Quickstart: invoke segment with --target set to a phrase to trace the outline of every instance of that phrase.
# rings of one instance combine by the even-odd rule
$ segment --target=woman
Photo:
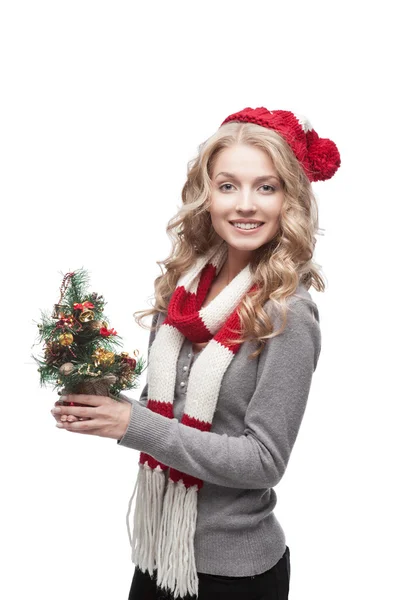
[[[128,600],[175,598],[270,600],[289,598],[290,555],[283,530],[274,513],[277,498],[274,488],[283,476],[300,427],[321,347],[318,309],[308,290],[311,286],[322,292],[326,286],[312,258],[319,215],[310,182],[331,178],[341,163],[336,145],[330,140],[320,138],[307,120],[288,111],[272,111],[262,108],[247,108],[226,118],[216,133],[200,146],[198,157],[191,163],[182,195],[183,205],[166,229],[175,238],[171,255],[164,263],[167,271],[155,280],[155,308],[139,313],[143,316],[154,315],[149,343],[147,382],[138,402],[122,396],[122,403],[105,397],[79,396],[89,407],[61,407],[61,425],[70,431],[112,437],[121,445],[140,451],[139,473],[126,517],[135,570]],[[130,507],[137,492],[132,537],[129,528]]]

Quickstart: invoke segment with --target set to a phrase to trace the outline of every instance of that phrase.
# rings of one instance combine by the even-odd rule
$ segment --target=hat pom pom
[[[310,169],[311,181],[319,181],[326,180],[332,177],[338,169],[341,163],[340,155],[337,146],[332,140],[325,138],[319,138],[314,131],[309,131],[308,136],[308,158]]]

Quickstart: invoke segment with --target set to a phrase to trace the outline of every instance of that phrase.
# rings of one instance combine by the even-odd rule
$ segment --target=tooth
[[[256,224],[242,224],[245,226],[239,226],[238,224],[234,225],[238,228],[245,229],[253,229],[258,227],[262,224],[258,223]]]

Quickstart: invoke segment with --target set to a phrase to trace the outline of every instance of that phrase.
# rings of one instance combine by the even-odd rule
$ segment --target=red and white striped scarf
[[[224,373],[241,346],[237,343],[230,344],[225,340],[239,337],[230,330],[241,328],[238,313],[239,303],[248,291],[255,288],[248,265],[205,307],[201,309],[211,285],[226,260],[227,254],[227,244],[223,242],[199,258],[189,271],[180,278],[168,306],[167,316],[159,329],[151,347],[148,359],[148,395],[147,408],[168,418],[173,418],[173,404],[176,376],[176,363],[185,338],[198,343],[209,341],[192,366],[188,379],[185,405],[181,424],[204,431],[210,431]],[[171,467],[167,477],[168,466],[142,451],[139,461],[139,472],[126,519],[132,552],[131,559],[143,572],[147,570],[152,575],[157,568],[157,586],[173,592],[175,598],[189,594],[198,596],[198,580],[194,552],[194,538],[197,515],[197,493],[203,484],[202,480]],[[135,508],[133,538],[129,529],[129,516],[136,489],[137,493]]]

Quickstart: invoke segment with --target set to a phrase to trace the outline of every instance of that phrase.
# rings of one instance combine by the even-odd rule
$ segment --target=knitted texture
[[[237,340],[240,333],[233,333],[232,329],[240,330],[238,311],[240,301],[247,292],[256,289],[248,264],[206,307],[201,308],[213,281],[219,272],[227,257],[227,245],[224,241],[204,256],[199,258],[190,270],[180,278],[168,306],[168,313],[152,344],[148,360],[148,396],[147,409],[173,419],[173,403],[176,374],[176,363],[185,337],[194,342],[209,342],[195,363],[188,378],[186,402],[181,424],[204,431],[210,431],[224,373],[240,348],[238,341],[228,343],[227,338]],[[141,451],[139,462],[139,472],[134,492],[129,504],[127,519],[128,528],[131,503],[137,490],[133,535],[129,537],[132,549],[132,561],[143,571],[147,570],[152,575],[157,568],[157,585],[174,593],[174,598],[188,594],[198,595],[198,580],[194,552],[194,539],[197,515],[197,493],[203,484],[202,480],[171,468],[167,475],[168,465]]]
[[[233,121],[254,123],[267,128],[274,130],[282,136],[291,147],[296,157],[301,164],[308,178],[312,182],[329,179],[335,174],[341,163],[340,155],[337,146],[332,140],[325,138],[320,138],[306,117],[288,111],[280,110],[270,111],[262,106],[255,109],[248,107],[238,112],[231,114],[220,125]]]

